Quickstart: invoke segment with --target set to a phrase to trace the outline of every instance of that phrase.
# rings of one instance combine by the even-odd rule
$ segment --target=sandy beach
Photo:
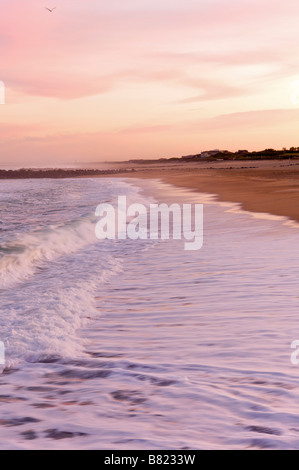
[[[216,162],[176,163],[134,164],[135,172],[129,173],[126,177],[157,179],[176,186],[217,195],[219,200],[224,201],[241,203],[243,209],[255,212],[261,212],[288,217],[299,222],[299,206],[296,202],[299,189],[299,161],[218,161]],[[124,169],[132,168],[132,164],[121,164]]]
[[[295,203],[299,188],[299,160],[291,160],[223,161],[171,162],[149,162],[139,163],[131,162],[91,163],[68,169],[32,169],[11,171],[9,177],[3,169],[1,178],[24,179],[33,178],[37,179],[50,178],[66,179],[71,178],[110,177],[134,179],[158,179],[165,183],[195,191],[216,195],[217,199],[221,201],[240,203],[243,209],[248,211],[266,213],[286,217],[299,222],[299,205]]]

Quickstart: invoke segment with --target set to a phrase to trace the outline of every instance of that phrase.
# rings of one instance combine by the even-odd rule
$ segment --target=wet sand
[[[170,164],[134,165],[135,172],[127,177],[154,179],[159,179],[168,184],[217,195],[219,200],[241,203],[243,209],[255,212],[261,212],[288,217],[299,222],[299,206],[298,202],[299,190],[299,161],[253,161],[249,162],[239,161],[217,162]]]
[[[148,179],[157,179],[172,185],[193,190],[217,195],[218,200],[223,201],[240,203],[243,209],[254,212],[269,213],[274,215],[285,216],[299,223],[299,205],[297,201],[299,193],[299,160],[220,161],[209,162],[205,161],[193,162],[169,162],[145,163],[121,162],[107,163],[104,170],[103,163],[89,163],[85,169],[20,170],[16,172],[3,172],[2,177],[7,179],[14,178],[45,178],[104,177],[112,177]],[[14,173],[12,177],[10,173]]]

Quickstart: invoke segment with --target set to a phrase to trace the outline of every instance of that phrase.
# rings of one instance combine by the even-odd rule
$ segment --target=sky
[[[45,165],[78,162],[114,161],[141,158],[158,158],[193,154],[217,148],[225,150],[277,148],[299,146],[298,130],[299,124],[299,4],[298,0],[158,0],[0,0],[0,100],[5,90],[5,104],[0,104],[0,164],[12,163]],[[52,14],[44,7],[55,8]]]

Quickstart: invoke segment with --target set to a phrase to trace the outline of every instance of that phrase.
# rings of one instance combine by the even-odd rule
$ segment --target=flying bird
[[[57,7],[54,7],[51,9],[47,7],[45,7],[45,9],[52,13],[56,8]]]

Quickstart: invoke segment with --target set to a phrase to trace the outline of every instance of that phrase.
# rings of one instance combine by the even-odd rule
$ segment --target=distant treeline
[[[292,147],[289,149],[283,148],[282,150],[266,149],[261,151],[257,151],[239,150],[235,152],[224,150],[219,150],[219,152],[211,151],[211,155],[206,155],[210,152],[197,153],[199,154],[177,157],[165,158],[161,158],[158,160],[130,160],[130,163],[158,163],[156,162],[165,163],[170,162],[207,161],[228,160],[259,160],[282,159],[290,159],[299,158],[299,147]]]
[[[20,169],[18,170],[0,170],[0,179],[6,179],[47,178],[68,178],[90,176],[90,177],[102,175],[114,175],[120,173],[126,173],[130,172],[135,171],[134,169],[128,170],[124,169],[104,170],[82,169]]]
[[[289,149],[276,150],[274,149],[267,149],[260,151],[254,151],[250,152],[246,150],[240,150],[236,152],[225,151],[221,151],[217,154],[207,158],[211,160],[219,159],[232,160],[256,160],[279,159],[288,159],[299,158],[299,147],[293,147]],[[184,159],[184,157],[181,158]]]

